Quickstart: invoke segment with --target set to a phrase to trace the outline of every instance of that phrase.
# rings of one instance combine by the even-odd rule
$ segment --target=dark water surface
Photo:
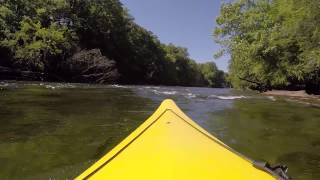
[[[296,180],[311,180],[320,179],[320,108],[307,103],[302,103],[292,99],[258,95],[254,93],[236,91],[228,89],[140,86],[120,86],[114,85],[106,86],[79,84],[29,83],[0,82],[0,179],[72,179],[88,167],[123,139],[148,117],[164,98],[172,98],[192,119],[233,148],[251,158],[266,160],[272,163],[281,163],[289,166],[289,174]]]

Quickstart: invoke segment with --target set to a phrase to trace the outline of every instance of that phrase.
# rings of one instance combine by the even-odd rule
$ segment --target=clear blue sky
[[[215,26],[215,18],[218,17],[221,0],[121,0],[125,7],[129,9],[129,13],[135,18],[135,22],[154,33],[163,43],[171,43],[188,48],[189,53],[191,57],[199,62],[215,61],[220,70],[221,69],[227,72],[228,57],[224,57],[214,60],[213,56],[214,52],[218,51],[220,47],[214,42],[212,34]]]

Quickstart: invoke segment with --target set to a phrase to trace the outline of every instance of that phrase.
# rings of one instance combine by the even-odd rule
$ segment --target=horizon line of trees
[[[107,83],[113,82],[133,84],[152,84],[221,87],[225,86],[225,73],[217,68],[214,62],[199,64],[189,57],[187,49],[170,44],[162,44],[154,34],[135,23],[133,18],[123,6],[119,0],[1,0],[0,4],[0,65],[17,70],[34,72],[46,74],[48,80],[52,80],[76,82],[84,82]]]
[[[256,89],[263,91],[271,89],[285,89],[292,90],[305,89],[307,93],[320,94],[320,0],[236,0],[231,2],[227,2],[222,5],[220,14],[216,20],[217,26],[214,31],[215,40],[223,47],[222,51],[217,53],[218,56],[227,53],[231,55],[228,78],[233,87]]]

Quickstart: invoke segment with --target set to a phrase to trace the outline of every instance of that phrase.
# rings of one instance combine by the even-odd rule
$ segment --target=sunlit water
[[[28,83],[0,82],[0,179],[72,179],[88,167],[118,143],[146,119],[165,98],[172,98],[193,119],[203,127],[236,150],[253,159],[267,160],[272,163],[286,164],[289,168],[289,173],[295,180],[309,180],[320,179],[320,108],[309,103],[297,101],[293,99],[259,95],[252,93],[223,89],[172,87],[138,86],[67,84],[39,83],[35,82]]]

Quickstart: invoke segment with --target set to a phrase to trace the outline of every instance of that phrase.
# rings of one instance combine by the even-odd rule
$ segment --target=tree
[[[57,80],[104,83],[109,81],[131,84],[154,84],[196,86],[216,86],[215,83],[219,84],[220,79],[214,79],[220,75],[215,73],[205,78],[200,65],[190,58],[187,49],[170,44],[162,44],[154,34],[135,23],[133,19],[119,0],[3,0],[0,4],[0,66],[4,66],[19,70],[35,72],[51,77],[45,80]],[[212,68],[204,72],[209,74],[216,69]],[[100,63],[93,66],[92,61]]]
[[[200,70],[203,75],[207,85],[210,87],[224,87],[225,85],[225,75],[223,71],[219,70],[214,62],[209,62],[201,64],[200,65]]]
[[[316,0],[305,0],[301,1],[295,0],[273,0],[275,1],[264,0],[250,1],[238,0],[234,2],[223,4],[221,8],[221,13],[217,20],[218,25],[214,33],[216,41],[224,47],[223,51],[231,54],[230,73],[230,78],[233,86],[256,89],[283,88],[288,89],[305,87],[308,83],[319,84],[319,44],[317,43],[319,39],[319,20],[320,14],[317,8],[320,2]]]
[[[47,64],[48,66],[50,58],[61,56],[67,51],[69,51],[72,47],[68,38],[71,34],[67,28],[59,26],[55,23],[51,23],[51,25],[46,28],[42,26],[41,22],[30,19],[32,18],[25,17],[20,24],[20,30],[17,31],[8,35],[6,39],[2,41],[1,45],[10,49],[13,54],[16,60],[15,64],[21,68],[25,68],[36,71],[43,71]]]

